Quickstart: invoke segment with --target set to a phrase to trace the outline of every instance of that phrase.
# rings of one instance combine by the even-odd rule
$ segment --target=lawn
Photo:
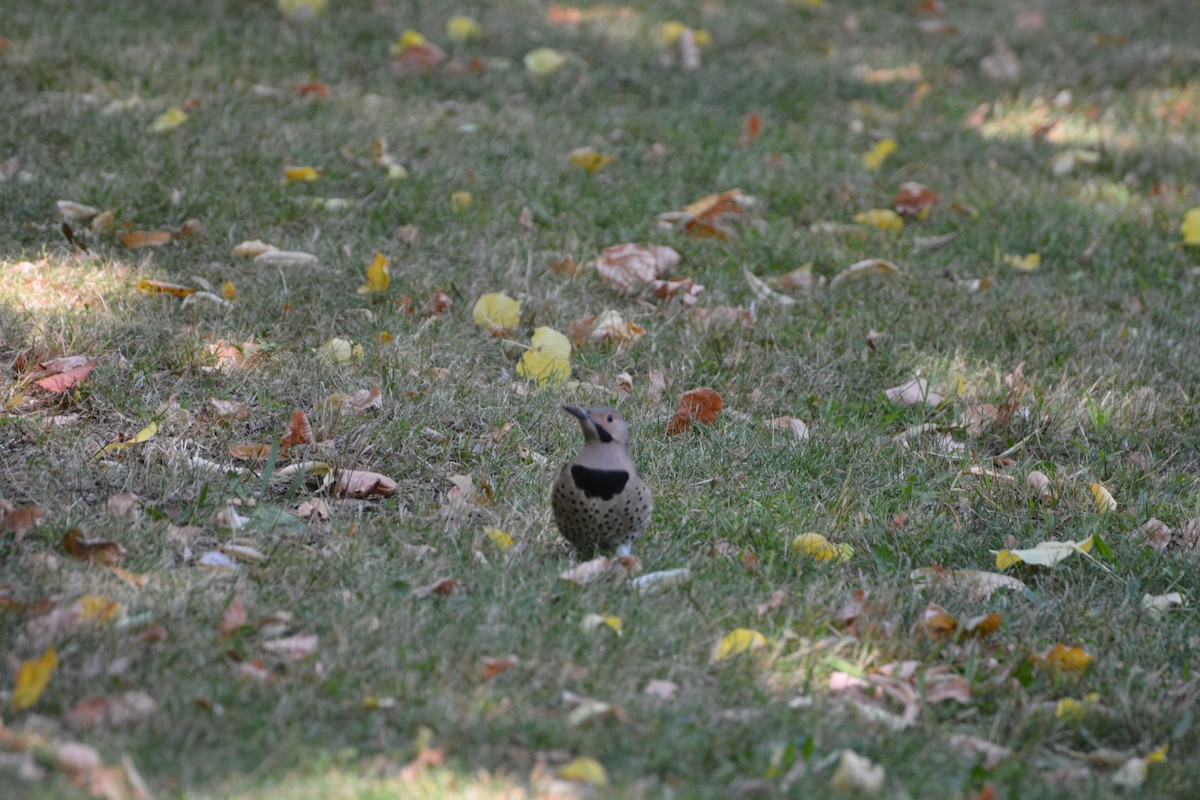
[[[316,17],[268,2],[7,0],[0,18],[0,796],[7,798],[748,797],[1196,797],[1200,541],[1200,22],[1191,2],[979,3],[748,0],[567,6],[534,2],[334,0]],[[555,531],[549,486],[583,439],[562,405],[617,405],[631,425],[631,454],[656,497],[651,524],[629,560],[580,564]],[[722,400],[719,415],[689,420],[684,393],[703,387]]]

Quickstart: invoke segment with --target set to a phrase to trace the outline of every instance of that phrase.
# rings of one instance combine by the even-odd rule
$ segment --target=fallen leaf
[[[1200,246],[1200,207],[1195,207],[1186,211],[1183,217],[1180,227],[1180,231],[1183,236],[1183,244],[1186,246]]]
[[[824,285],[826,281],[824,276],[815,275],[812,270],[813,262],[808,262],[800,267],[777,278],[776,282],[781,288],[792,289],[805,293],[809,293]]]
[[[85,380],[98,364],[95,360],[85,359],[84,363],[69,369],[58,371],[49,376],[35,381],[36,385],[52,393],[61,393]]]
[[[797,441],[806,441],[809,436],[808,426],[801,419],[784,415],[767,420],[766,425],[771,428],[786,431],[790,431],[793,437]]]
[[[780,293],[769,287],[763,280],[752,273],[748,266],[743,265],[743,274],[750,286],[758,302],[767,303],[774,303],[786,307],[796,305],[798,301],[791,297]]]
[[[135,248],[161,246],[171,241],[173,234],[168,231],[158,230],[156,231],[137,231],[122,233],[119,238],[122,245],[127,248]]]
[[[915,588],[920,589],[933,585],[942,586],[966,592],[969,599],[976,601],[986,600],[998,589],[1007,588],[1019,590],[1027,589],[1026,585],[1018,579],[998,573],[994,573],[976,570],[947,570],[937,567],[925,567],[914,570],[909,574]]]
[[[447,39],[457,43],[467,42],[479,38],[483,32],[482,27],[472,18],[462,15],[455,15],[448,19],[446,25]]]
[[[571,166],[583,169],[590,174],[594,174],[606,166],[616,161],[617,157],[613,155],[601,153],[590,147],[586,146],[573,149],[568,156],[568,161]]]
[[[297,409],[294,413],[283,436],[280,441],[280,447],[285,448],[302,445],[315,445],[316,441],[311,425],[305,413],[301,410]]]
[[[389,259],[380,252],[375,250],[370,264],[367,269],[365,283],[357,289],[357,294],[372,294],[383,293],[387,291],[390,283]]]
[[[679,253],[670,247],[655,245],[644,246],[628,243],[605,248],[593,265],[601,279],[608,285],[628,293],[634,293],[666,274],[678,264],[681,257]]]
[[[233,248],[231,252],[232,256],[238,258],[253,258],[268,252],[278,251],[278,248],[258,240],[248,240],[240,243]]]
[[[676,279],[655,279],[648,284],[652,295],[658,299],[669,300],[678,297],[685,307],[692,307],[697,303],[699,294],[704,291],[704,287],[689,278],[680,278]]]
[[[640,562],[635,556],[622,556],[614,558],[600,557],[579,564],[559,574],[558,579],[583,586],[602,578],[624,579],[633,575],[640,570]]]
[[[483,531],[487,537],[497,548],[503,552],[512,548],[514,543],[512,537],[505,531],[495,528],[487,528]]]
[[[361,361],[364,356],[364,350],[361,344],[341,337],[333,337],[316,350],[317,355],[327,362],[334,364],[349,364],[356,361]]]
[[[310,253],[299,251],[290,251],[271,249],[254,256],[254,263],[260,265],[286,266],[295,267],[316,265],[319,261],[318,257]]]
[[[1024,256],[1013,254],[1007,254],[1002,257],[1003,262],[1019,272],[1027,273],[1039,270],[1041,263],[1040,253],[1034,252]]]
[[[502,657],[485,657],[481,658],[481,668],[479,674],[480,679],[486,680],[496,676],[519,664],[519,658],[515,655],[510,655]]]
[[[1082,673],[1090,664],[1093,658],[1080,647],[1076,646],[1070,647],[1057,643],[1036,659],[1040,663],[1048,667],[1064,672]]]
[[[1015,83],[1020,79],[1021,65],[1016,55],[1007,44],[1003,36],[996,34],[993,38],[993,53],[983,58],[980,62],[980,71],[986,79],[998,83]]]
[[[90,730],[101,726],[116,727],[142,722],[154,716],[158,711],[159,705],[150,695],[143,691],[129,691],[115,696],[92,696],[79,701],[64,717],[64,721],[68,727],[77,732]]]
[[[0,529],[13,534],[15,542],[19,542],[27,535],[44,522],[44,513],[40,505],[32,503],[20,507],[4,510],[0,518]],[[0,510],[4,505],[0,503]]]
[[[589,757],[579,757],[557,769],[556,775],[563,780],[587,784],[594,786],[606,786],[608,782],[608,777],[602,765],[594,759]]]
[[[761,116],[757,114],[749,114],[744,118],[742,130],[737,140],[738,146],[743,147],[749,146],[760,134],[763,120]]]
[[[147,279],[144,279],[138,282],[138,290],[146,294],[168,294],[173,296],[182,298],[187,297],[196,293],[195,289],[182,285]]]
[[[920,404],[930,406],[937,406],[944,400],[943,396],[939,393],[930,390],[926,378],[917,378],[901,385],[884,390],[885,397],[896,404],[906,406]]]
[[[958,621],[941,606],[935,603],[929,603],[922,612],[919,624],[927,636],[935,640],[949,638],[958,628]]]
[[[316,169],[310,166],[302,166],[292,167],[285,167],[284,174],[284,182],[288,184],[300,182],[305,182],[309,183],[317,181],[320,176]]]
[[[489,293],[481,296],[476,302],[472,310],[472,317],[476,325],[487,328],[493,335],[502,335],[507,331],[513,329],[519,324],[521,311],[520,302],[502,293]]]
[[[260,645],[263,650],[278,655],[284,660],[290,662],[295,662],[303,660],[314,654],[319,644],[319,637],[315,635],[301,634],[264,641]]]
[[[831,561],[835,563],[841,563],[849,560],[854,554],[854,548],[847,543],[833,543],[826,537],[818,533],[811,532],[798,535],[793,539],[790,546],[792,551],[809,556],[819,561]]]
[[[18,669],[10,700],[10,704],[14,712],[19,712],[34,705],[47,687],[58,660],[55,648],[51,645],[37,658],[23,661]]]
[[[888,138],[880,141],[867,153],[862,156],[863,163],[866,168],[871,171],[878,171],[886,160],[897,150],[897,143],[893,140]]]
[[[337,473],[338,477],[334,490],[334,494],[339,497],[365,498],[374,495],[385,497],[390,497],[397,491],[398,485],[395,480],[382,474],[364,470],[342,470]]]
[[[450,197],[450,202],[451,210],[456,213],[461,213],[470,207],[473,201],[471,193],[466,191],[454,191]]]
[[[914,216],[920,219],[926,218],[939,199],[938,195],[927,187],[917,182],[905,182],[900,188],[897,194],[892,201],[892,208],[901,217]]]
[[[568,63],[569,59],[564,53],[551,48],[536,48],[524,55],[523,62],[526,69],[532,76],[543,77],[552,74]]]
[[[217,419],[224,420],[248,420],[250,413],[249,408],[242,403],[237,401],[223,400],[214,398],[210,398],[209,403],[216,415]]]
[[[439,315],[449,310],[453,305],[453,299],[441,291],[440,287],[436,287],[433,291],[430,306],[431,315]]]
[[[981,738],[966,734],[955,733],[949,736],[947,740],[951,748],[968,757],[974,758],[980,755],[984,755],[984,767],[989,770],[993,770],[1012,755],[1013,749],[1001,746]]]
[[[843,749],[835,772],[830,780],[830,784],[836,791],[866,795],[875,795],[880,793],[884,787],[885,777],[884,767],[875,763],[849,749]]]
[[[103,510],[110,515],[126,521],[134,521],[140,517],[142,504],[140,498],[133,492],[127,491],[110,496],[103,505]]]
[[[1170,592],[1162,595],[1154,595],[1144,594],[1142,598],[1142,606],[1154,620],[1161,620],[1169,610],[1183,607],[1184,601],[1183,595],[1178,592]]]
[[[148,131],[155,133],[163,133],[177,128],[187,121],[189,115],[180,108],[176,106],[172,106],[154,120],[148,127]]]
[[[613,631],[619,636],[623,635],[623,624],[620,617],[593,613],[589,613],[584,616],[580,624],[581,630],[585,633],[591,633],[601,627],[607,627]]]
[[[1159,552],[1165,551],[1172,541],[1172,530],[1164,523],[1155,518],[1150,518],[1137,529],[1134,534],[1144,540],[1146,545]]]
[[[419,32],[407,29],[391,49],[393,60],[391,66],[395,72],[432,72],[445,60],[445,53],[436,45],[430,42]]]
[[[736,224],[747,220],[746,211],[757,203],[755,199],[735,188],[720,193],[707,195],[677,211],[664,212],[653,218],[658,226],[670,230],[683,232],[693,236],[727,239],[737,234]]]
[[[870,258],[854,263],[840,272],[831,279],[829,285],[832,290],[847,282],[860,279],[869,275],[883,275],[893,277],[899,276],[903,274],[899,268],[892,262],[884,259]]]
[[[668,589],[688,584],[692,579],[692,573],[688,567],[653,572],[639,576],[630,583],[638,594],[645,596],[656,595]]]
[[[667,434],[672,435],[682,433],[689,429],[693,420],[705,424],[714,424],[723,406],[723,402],[721,396],[711,388],[701,387],[683,392],[675,416],[667,425]]]
[[[369,409],[382,408],[382,390],[378,384],[368,389],[362,389],[351,395],[337,393],[329,396],[322,401],[325,407],[336,409],[344,415],[365,413]]]
[[[535,381],[540,386],[551,385],[555,386],[563,384],[569,379],[571,371],[569,359],[571,345],[566,336],[551,328],[543,326],[536,329],[531,338],[531,347],[523,355],[516,368],[519,376]]]
[[[1069,541],[1042,541],[1032,548],[1022,549],[1005,549],[993,552],[996,557],[995,562],[998,569],[1006,569],[1018,563],[1024,563],[1035,566],[1052,567],[1078,552],[1088,553],[1093,547],[1094,539],[1090,536],[1077,542]]]
[[[235,596],[227,605],[217,623],[217,628],[222,635],[228,636],[247,624],[247,614],[243,602]]]
[[[420,599],[426,599],[435,596],[448,596],[455,593],[459,586],[459,581],[452,577],[447,576],[439,579],[431,583],[413,590],[413,597]]]
[[[898,213],[890,209],[872,209],[854,215],[853,220],[856,223],[870,226],[886,232],[900,232],[904,226],[903,220]]]
[[[590,329],[589,338],[593,341],[605,344],[614,344],[620,349],[633,344],[640,340],[646,331],[635,323],[626,321],[622,315],[616,311],[610,310],[599,315],[592,324]]]
[[[747,652],[767,646],[767,639],[762,633],[756,630],[745,628],[738,628],[725,635],[716,645],[712,657],[714,663],[730,659]]]
[[[115,541],[107,540],[87,540],[78,528],[72,528],[62,537],[61,544],[64,551],[77,559],[91,563],[112,566],[120,563],[126,555],[126,549]]]
[[[1094,499],[1097,510],[1101,513],[1108,513],[1116,511],[1117,507],[1117,502],[1107,488],[1098,483],[1088,483],[1088,487]]]

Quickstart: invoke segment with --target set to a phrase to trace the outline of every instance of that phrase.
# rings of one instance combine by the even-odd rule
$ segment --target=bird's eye
[[[612,415],[608,415],[607,417],[607,421],[608,423],[612,423],[613,421],[613,417]]]

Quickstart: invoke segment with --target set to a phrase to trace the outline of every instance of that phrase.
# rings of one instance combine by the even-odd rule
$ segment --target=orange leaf
[[[182,298],[194,294],[196,290],[185,286],[154,280],[144,279],[138,282],[138,290],[147,294],[168,294],[173,296]]]
[[[1001,615],[996,613],[969,618],[961,627],[960,638],[985,638],[997,630],[1003,621]]]
[[[1067,672],[1082,673],[1092,661],[1092,657],[1080,647],[1068,647],[1059,642],[1047,651],[1040,659],[1046,665]]]
[[[391,63],[391,68],[394,73],[433,72],[445,59],[445,53],[436,45],[427,42],[406,47],[394,57]]]
[[[923,610],[920,624],[925,633],[932,639],[942,639],[951,636],[958,627],[957,620],[942,607],[936,603],[931,603]]]
[[[454,593],[459,583],[457,579],[452,577],[445,577],[435,581],[432,583],[418,588],[413,591],[413,596],[419,599],[423,599],[435,596],[447,596]]]
[[[280,442],[281,447],[286,448],[302,444],[315,445],[316,443],[311,426],[304,412],[300,410],[296,410],[284,436]]]
[[[127,232],[120,235],[120,243],[127,248],[134,248],[160,246],[169,242],[172,237],[172,232],[161,230],[154,231],[143,231]]]
[[[485,680],[493,677],[511,668],[519,663],[518,657],[514,655],[510,655],[503,657],[483,657],[481,660],[482,666],[480,672],[480,678]]]
[[[745,117],[742,131],[737,141],[738,145],[744,147],[752,143],[758,136],[761,130],[762,122],[762,117],[757,114],[750,114]]]
[[[328,85],[319,81],[310,81],[298,87],[296,91],[301,96],[311,96],[317,99],[324,99],[328,97],[330,93]]]
[[[706,424],[712,424],[716,419],[723,406],[723,401],[719,394],[710,388],[702,387],[687,391],[681,397],[676,414],[667,427],[667,434],[678,434],[687,430],[693,420]]]
[[[432,298],[431,303],[432,314],[437,315],[449,310],[453,304],[453,300],[447,295],[440,290],[440,288],[435,288]]]
[[[232,458],[240,460],[255,461],[266,461],[273,446],[264,444],[243,443],[230,446],[229,451]]]
[[[86,379],[97,365],[97,361],[89,361],[82,365],[35,381],[36,385],[52,393],[61,393]]]

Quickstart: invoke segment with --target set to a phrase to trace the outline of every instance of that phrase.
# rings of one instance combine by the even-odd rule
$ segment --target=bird
[[[558,530],[580,556],[590,556],[598,552],[614,552],[618,556],[631,555],[633,542],[646,530],[653,508],[652,492],[640,477],[628,451],[629,434],[627,425],[620,413],[611,407],[580,408],[564,405],[563,409],[578,419],[584,438],[584,445],[577,455],[563,466],[553,486],[552,507]]]

